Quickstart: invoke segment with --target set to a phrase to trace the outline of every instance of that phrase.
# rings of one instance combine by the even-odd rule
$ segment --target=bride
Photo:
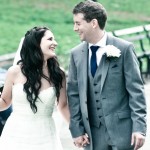
[[[55,128],[55,124],[52,115],[54,107],[56,101],[58,108],[67,121],[69,122],[70,115],[67,103],[66,88],[66,79],[64,71],[60,68],[56,57],[55,50],[57,43],[52,32],[46,27],[35,27],[25,33],[25,37],[23,40],[22,47],[20,53],[20,61],[18,61],[17,65],[14,65],[8,69],[3,91],[0,100],[0,111],[7,109],[12,103],[13,111],[7,121],[3,130],[0,140],[0,147],[6,150],[14,149],[17,150],[47,150],[51,149],[56,150],[63,150]]]

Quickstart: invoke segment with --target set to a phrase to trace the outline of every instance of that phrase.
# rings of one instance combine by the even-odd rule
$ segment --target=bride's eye
[[[51,36],[48,40],[52,41],[53,39]]]

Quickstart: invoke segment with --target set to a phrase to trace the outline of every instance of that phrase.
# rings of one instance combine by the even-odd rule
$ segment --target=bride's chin
[[[50,56],[49,55],[49,59],[56,57],[56,54],[55,53]]]

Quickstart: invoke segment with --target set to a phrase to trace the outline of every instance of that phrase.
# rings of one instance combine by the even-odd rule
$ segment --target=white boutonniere
[[[115,57],[119,58],[121,54],[121,51],[116,47],[112,45],[106,45],[108,46],[104,47],[106,56],[110,58],[112,58],[110,57],[117,58]]]

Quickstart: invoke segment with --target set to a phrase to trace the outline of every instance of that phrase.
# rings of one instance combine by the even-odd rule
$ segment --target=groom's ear
[[[98,26],[98,22],[97,19],[92,19],[91,22],[93,28],[96,28]]]

